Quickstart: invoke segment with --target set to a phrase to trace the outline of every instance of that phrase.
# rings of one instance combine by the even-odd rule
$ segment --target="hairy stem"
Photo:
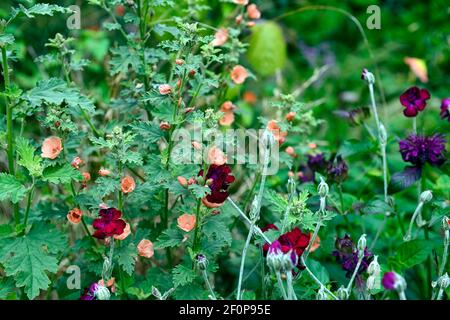
[[[209,280],[206,270],[202,270],[202,275],[206,285],[211,294],[211,296],[213,300],[217,300],[216,296]]]
[[[288,297],[281,277],[281,273],[278,271],[277,270],[276,275],[278,286],[283,297],[285,301],[289,299]]]
[[[237,300],[241,300],[242,293],[241,291],[243,274],[244,272],[245,263],[247,251],[253,234],[253,229],[254,225],[253,223],[250,227],[248,235],[243,249],[240,267],[239,277],[237,290],[237,294],[236,298]]]

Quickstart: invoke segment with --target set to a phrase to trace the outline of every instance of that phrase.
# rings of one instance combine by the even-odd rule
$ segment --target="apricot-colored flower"
[[[427,67],[425,61],[421,59],[409,57],[404,57],[404,62],[408,65],[410,69],[422,83],[426,83],[428,82],[428,78]]]
[[[236,65],[232,70],[231,73],[231,77],[232,81],[236,84],[240,84],[244,83],[244,82],[248,76],[248,72],[247,71],[244,67],[240,65]]]
[[[296,155],[294,148],[291,146],[287,147],[287,149],[286,147],[285,152],[292,157],[295,157]]]
[[[80,169],[78,168],[84,164],[84,162],[81,158],[77,156],[77,157],[74,158],[71,163],[71,166],[75,168],[76,169]]]
[[[317,144],[312,142],[310,143],[308,143],[308,147],[312,149],[316,149],[317,148]]]
[[[78,208],[73,208],[75,209],[70,210],[68,214],[67,213],[67,218],[71,223],[76,224],[80,223],[81,221],[82,215],[83,215],[82,211]]]
[[[101,168],[98,172],[99,175],[102,176],[109,176],[111,172],[109,172],[111,171],[103,168]]]
[[[134,179],[130,176],[126,175],[121,181],[121,191],[126,194],[131,192],[134,191],[134,190],[136,186]]]
[[[316,237],[312,245],[311,244],[310,252],[314,252],[316,250],[320,247],[321,240],[320,240],[319,236],[316,236]],[[310,237],[312,237],[313,233],[310,233]]]
[[[42,150],[41,157],[44,158],[53,159],[57,158],[63,149],[62,144],[62,142],[60,138],[56,136],[53,136],[46,138],[43,142],[41,149]]]
[[[99,285],[108,287],[112,293],[116,292],[115,278],[113,277],[107,281],[106,286],[103,279],[100,279],[98,282]]]
[[[249,0],[233,0],[234,3],[240,5],[244,5],[244,6],[248,4]]]
[[[286,120],[290,122],[293,121],[296,115],[296,114],[297,113],[292,111],[288,113],[285,118],[286,118]]]
[[[169,130],[171,126],[168,122],[164,122],[164,121],[160,123],[160,129],[166,131],[164,130]]]
[[[191,144],[194,149],[197,150],[201,150],[202,146],[201,143],[200,143],[197,141],[193,141]]]
[[[146,239],[142,239],[137,246],[138,252],[138,253],[141,257],[150,258],[154,255],[154,246],[152,242],[151,241]]]
[[[218,165],[218,166],[223,165],[227,162],[227,158],[223,151],[218,148],[219,147],[213,146],[208,150],[208,152],[207,159],[209,164]]]
[[[257,98],[256,94],[250,91],[245,91],[243,95],[243,100],[248,103],[251,104],[255,104],[257,102]]]
[[[114,239],[119,240],[123,240],[129,236],[131,232],[131,228],[129,223],[126,223],[126,225],[123,231],[124,232],[119,235],[113,235]]]
[[[172,87],[168,84],[162,84],[160,85],[159,86],[159,90],[160,94],[165,95],[170,94],[172,91]]]
[[[194,229],[196,224],[196,216],[192,214],[188,214],[186,213],[178,217],[177,222],[179,228],[186,232],[188,232]]]
[[[234,121],[234,114],[233,110],[236,108],[231,101],[227,101],[223,103],[220,108],[220,111],[224,113],[224,114],[220,120],[219,121],[220,124],[223,125],[227,126],[232,124]]]
[[[82,173],[83,179],[83,181],[82,181],[84,184],[91,180],[91,176],[89,172],[84,172]]]
[[[228,37],[228,30],[225,28],[221,28],[215,33],[214,37],[215,37],[213,41],[210,43],[214,46],[222,46],[227,41]]]
[[[243,15],[239,14],[241,15],[238,15],[235,19],[235,21],[236,25],[240,25],[243,19]]]
[[[176,59],[175,62],[177,65],[183,65],[184,64],[184,60],[180,59]]]
[[[261,14],[258,8],[255,4],[250,4],[247,8],[247,13],[249,18],[252,19],[259,19],[261,16]]]
[[[188,182],[186,178],[182,176],[178,176],[177,179],[181,186],[186,187],[188,184]]]
[[[276,120],[270,120],[267,125],[267,129],[272,133],[276,141],[280,144],[284,143],[285,139],[287,135],[287,132],[281,132],[280,128]]]

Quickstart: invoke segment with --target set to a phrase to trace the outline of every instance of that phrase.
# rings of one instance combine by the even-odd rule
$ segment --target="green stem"
[[[282,281],[281,274],[278,270],[276,273],[276,275],[278,286],[281,292],[284,299],[284,300],[288,300],[288,297]]]
[[[244,272],[245,263],[247,251],[253,234],[253,229],[254,225],[252,224],[250,227],[248,235],[243,249],[240,267],[239,277],[237,290],[237,294],[236,298],[237,300],[241,300],[242,294],[241,290],[242,284],[242,280]]]
[[[305,267],[305,270],[310,276],[320,287],[324,289],[324,291],[328,294],[335,300],[339,300],[329,289],[325,287],[321,281],[317,278],[307,266],[303,257],[300,257],[302,265]]]
[[[202,275],[204,279],[206,286],[207,284],[208,290],[209,290],[211,294],[211,297],[213,300],[217,300],[216,296],[209,280],[208,277],[206,270],[202,270]]]
[[[201,199],[198,199],[197,201],[196,214],[196,222],[194,234],[193,247],[194,252],[196,252],[198,245],[198,244],[199,238],[198,240],[199,235],[199,231],[201,223],[200,222],[200,213],[201,203]]]
[[[35,186],[34,181],[29,191],[28,195],[27,204],[25,212],[24,225],[24,231],[25,231],[27,226],[29,214],[30,209],[32,201],[34,194],[34,192]]]

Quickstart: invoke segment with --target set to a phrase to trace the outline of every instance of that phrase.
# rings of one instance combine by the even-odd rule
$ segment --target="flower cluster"
[[[336,262],[342,265],[342,269],[346,271],[346,276],[350,278],[355,270],[356,266],[357,266],[359,257],[358,253],[358,249],[349,235],[346,235],[342,238],[337,238],[335,244],[336,250],[331,253],[336,258]],[[357,272],[358,276],[359,275],[366,271],[369,265],[373,259],[373,255],[366,247],[364,250],[364,256],[360,266]]]
[[[416,166],[420,167],[427,163],[433,166],[441,166],[446,160],[445,140],[442,135],[437,134],[432,136],[423,136],[412,134],[405,139],[399,142],[400,152],[404,161],[409,162]]]

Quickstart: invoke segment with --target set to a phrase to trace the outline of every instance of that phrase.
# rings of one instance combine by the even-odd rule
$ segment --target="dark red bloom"
[[[332,252],[332,255],[336,257],[336,261],[342,265],[342,269],[346,271],[346,276],[350,278],[352,275],[357,265],[358,261],[358,250],[355,245],[351,238],[347,234],[342,238],[337,238],[335,244],[336,250]],[[357,272],[357,276],[366,271],[370,263],[373,259],[373,255],[366,247],[364,251],[364,256],[362,260],[361,264]]]
[[[443,119],[447,119],[450,123],[450,98],[446,98],[442,100],[440,108],[441,109],[440,113],[440,117]]]
[[[99,212],[100,218],[94,219],[93,226],[96,230],[93,235],[95,237],[99,239],[104,239],[107,237],[111,237],[115,235],[119,235],[122,234],[126,225],[125,220],[120,219],[122,212],[114,208],[109,208],[107,209],[101,209]]]
[[[297,227],[292,230],[280,236],[277,240],[282,248],[280,248],[283,253],[287,253],[291,250],[296,254],[299,259],[307,247],[309,243],[310,239],[310,234],[304,233]],[[266,255],[269,250],[270,246],[264,244],[263,250]],[[298,264],[297,267],[302,268]]]
[[[427,162],[433,166],[441,166],[446,160],[445,140],[443,136],[438,134],[431,136],[422,136],[411,134],[406,139],[399,142],[400,152],[404,161],[409,162],[419,167],[423,165]]]
[[[405,108],[403,112],[406,117],[413,117],[417,116],[418,112],[424,110],[426,106],[426,100],[430,99],[430,93],[425,89],[421,89],[415,86],[405,91],[400,97],[400,102]]]
[[[232,175],[231,168],[227,165],[216,165],[212,164],[209,168],[205,178],[210,189],[211,189],[211,193],[203,199],[203,203],[209,207],[216,207],[221,205],[228,198],[229,194],[227,191],[230,184],[234,182],[236,178]],[[203,170],[199,171],[199,176],[203,176]]]
[[[274,230],[278,231],[279,230],[277,226],[274,224],[269,224],[262,228],[261,227],[261,231],[266,232],[270,230]],[[267,243],[266,242],[263,246],[263,252],[266,254],[268,252],[270,245]]]
[[[397,277],[395,272],[386,272],[383,277],[382,280],[382,284],[385,289],[389,290],[393,290],[395,289],[395,285],[397,281]]]

